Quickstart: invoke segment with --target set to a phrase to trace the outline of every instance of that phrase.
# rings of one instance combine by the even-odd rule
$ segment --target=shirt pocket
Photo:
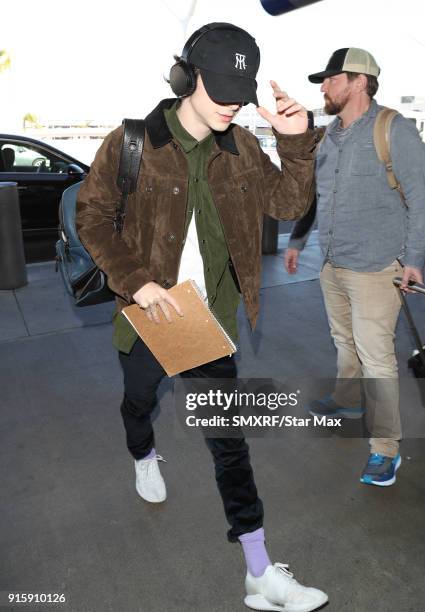
[[[379,174],[380,164],[373,142],[368,142],[366,143],[355,143],[354,142],[350,167],[351,175],[358,176],[371,176]]]

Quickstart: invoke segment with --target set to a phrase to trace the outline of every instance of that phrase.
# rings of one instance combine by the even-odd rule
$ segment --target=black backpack
[[[74,299],[74,305],[79,306],[94,305],[114,299],[115,295],[108,287],[105,273],[99,269],[80,241],[75,224],[77,195],[83,182],[79,182],[66,189],[63,193],[59,207],[59,239],[56,243],[56,269],[60,270],[66,290]],[[121,196],[116,208],[114,223],[114,228],[120,235],[124,224],[126,203],[129,195],[135,191],[140,167],[144,144],[145,124],[144,120],[123,119],[124,132],[121,150],[117,184],[121,192]]]

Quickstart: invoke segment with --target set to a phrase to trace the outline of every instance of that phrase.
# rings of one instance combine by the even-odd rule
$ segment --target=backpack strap
[[[390,148],[390,137],[391,125],[394,118],[398,113],[396,110],[386,107],[379,111],[375,121],[373,137],[375,147],[378,158],[384,164],[387,176],[388,183],[391,189],[396,189],[399,193],[404,203],[406,201],[400,184],[393,171]]]
[[[136,190],[138,176],[143,152],[145,133],[145,121],[141,119],[137,120],[131,119],[123,119],[124,129],[117,180],[117,185],[121,192],[121,196],[115,212],[114,225],[115,230],[120,234],[124,226],[125,212],[128,196]]]
[[[315,143],[316,141],[315,157],[318,154],[327,134],[328,129],[329,125],[325,126],[321,127],[315,128],[316,132]]]

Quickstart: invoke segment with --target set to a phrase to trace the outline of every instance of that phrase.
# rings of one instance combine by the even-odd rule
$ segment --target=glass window
[[[53,172],[60,173],[66,172],[67,168],[67,163],[59,157],[36,146],[29,143],[24,144],[13,142],[8,142],[2,141],[0,144],[0,172],[26,172],[38,172],[49,173]]]

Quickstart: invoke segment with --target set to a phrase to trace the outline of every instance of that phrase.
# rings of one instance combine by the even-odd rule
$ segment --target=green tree
[[[24,130],[28,127],[33,127],[37,128],[40,127],[37,116],[35,114],[31,113],[26,113],[23,118],[23,126]]]
[[[0,50],[0,74],[10,68],[11,62],[10,56],[7,51],[3,49],[4,50]]]

